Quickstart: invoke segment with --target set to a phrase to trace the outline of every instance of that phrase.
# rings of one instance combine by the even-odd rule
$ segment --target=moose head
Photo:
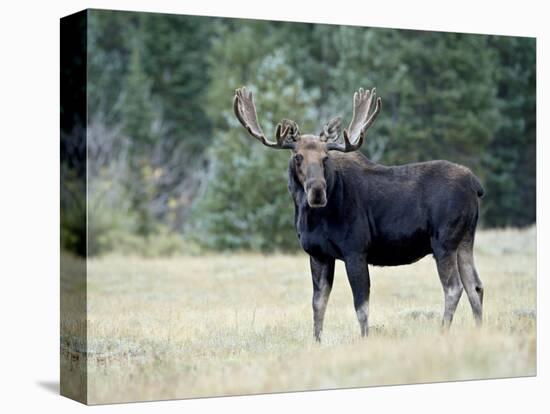
[[[297,177],[307,196],[308,205],[312,208],[324,207],[327,203],[327,165],[329,151],[351,152],[359,149],[363,143],[367,129],[373,124],[381,109],[381,99],[376,97],[376,92],[373,87],[372,91],[360,89],[355,93],[353,99],[353,116],[349,127],[343,131],[343,139],[340,138],[341,117],[337,117],[326,123],[318,135],[310,134],[301,134],[295,121],[284,119],[277,125],[275,133],[275,142],[266,138],[259,123],[252,93],[244,87],[236,90],[233,106],[234,112],[239,121],[252,136],[269,148],[293,150],[292,160]],[[372,101],[376,102],[373,110]]]

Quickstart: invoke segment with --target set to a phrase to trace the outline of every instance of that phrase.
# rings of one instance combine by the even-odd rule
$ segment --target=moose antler
[[[288,137],[294,141],[298,138],[299,134],[298,128],[295,122],[286,119],[277,124],[275,135],[276,142],[269,141],[265,136],[261,127],[260,127],[253,98],[252,92],[247,91],[245,87],[236,89],[233,105],[234,112],[237,118],[243,126],[250,134],[261,142],[267,147],[281,149],[293,149],[295,145],[286,139]]]
[[[374,87],[372,91],[360,89],[354,94],[353,101],[353,117],[348,129],[343,130],[343,142],[339,143],[335,142],[330,142],[326,145],[327,150],[335,150],[343,152],[351,152],[359,149],[364,141],[365,134],[368,128],[373,124],[379,113],[381,108],[381,99],[376,97],[376,105],[370,116],[372,100],[375,98],[376,90]]]
[[[326,142],[335,142],[339,139],[340,131],[341,122],[342,118],[339,116],[334,118],[325,124],[319,136],[320,140]]]

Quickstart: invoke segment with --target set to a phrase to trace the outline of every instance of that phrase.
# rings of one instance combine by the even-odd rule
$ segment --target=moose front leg
[[[370,294],[370,280],[366,256],[357,254],[345,258],[345,265],[354,300],[354,304],[361,331],[361,335],[364,337],[368,335],[369,298]]]
[[[310,263],[313,285],[313,296],[312,303],[314,319],[314,334],[316,341],[320,342],[321,334],[323,326],[324,317],[329,297],[333,284],[335,260],[331,258],[324,259],[320,259],[310,256]]]

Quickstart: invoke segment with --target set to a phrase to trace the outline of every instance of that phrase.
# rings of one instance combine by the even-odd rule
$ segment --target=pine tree
[[[495,82],[498,88],[498,107],[501,114],[501,121],[491,140],[483,158],[487,171],[487,185],[489,193],[484,206],[487,226],[523,226],[534,222],[536,218],[536,64],[535,39],[499,36],[493,36],[488,40],[498,55],[498,62]]]

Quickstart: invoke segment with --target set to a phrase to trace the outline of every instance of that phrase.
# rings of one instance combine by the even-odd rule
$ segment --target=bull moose
[[[301,246],[309,254],[313,286],[313,297],[312,301],[315,339],[320,342],[325,312],[333,283],[335,259],[343,260],[353,295],[354,305],[362,336],[368,336],[370,280],[368,265],[391,266],[410,264],[431,253],[435,259],[445,301],[442,328],[448,329],[462,293],[465,288],[477,325],[482,323],[483,286],[474,264],[473,247],[479,211],[479,199],[485,193],[477,177],[467,167],[442,160],[431,161],[395,166],[386,166],[373,162],[359,152],[367,131],[373,124],[381,110],[381,100],[374,91],[360,89],[353,95],[353,114],[351,122],[340,140],[341,117],[335,118],[325,124],[318,135],[301,134],[296,123],[286,119],[277,125],[274,142],[267,139],[260,126],[252,94],[243,87],[236,90],[233,105],[235,115],[250,134],[269,148],[292,150],[288,171],[288,188],[295,205],[295,226]]]

